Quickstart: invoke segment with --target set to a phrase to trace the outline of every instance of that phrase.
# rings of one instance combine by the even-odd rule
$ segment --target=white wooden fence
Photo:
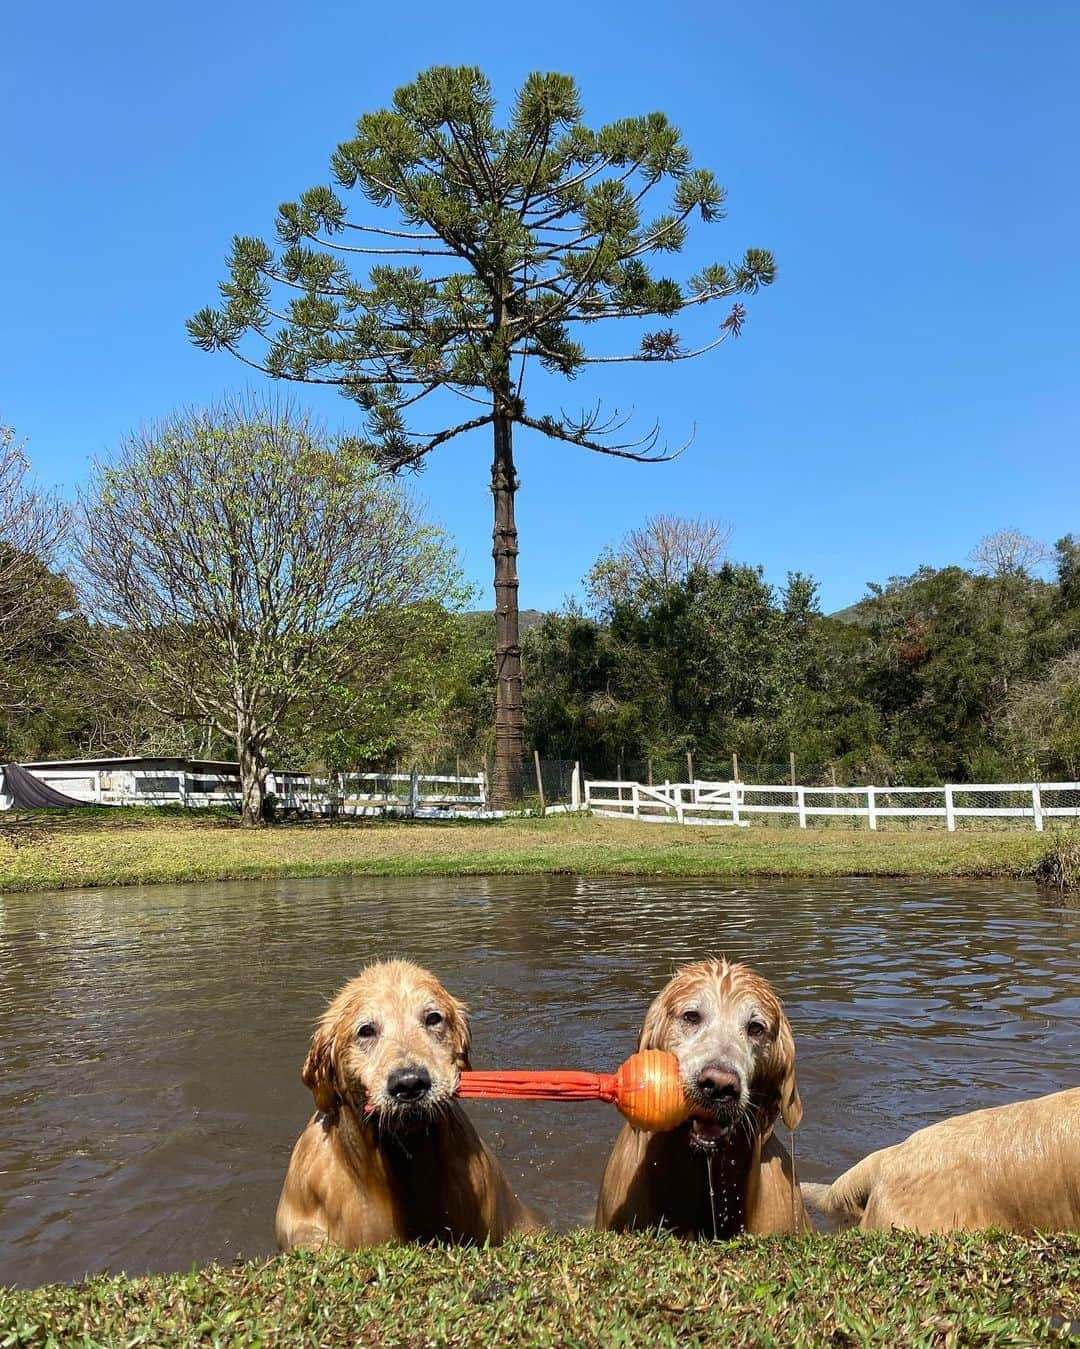
[[[396,812],[417,818],[452,813],[487,813],[489,792],[483,770],[475,776],[411,774],[353,773],[328,778],[293,772],[271,773],[266,787],[283,809],[319,814],[367,816]],[[176,804],[189,807],[240,806],[239,774],[199,769],[146,770],[64,766],[56,769],[39,766],[32,770],[36,778],[86,804],[158,806]],[[0,809],[10,804],[0,783]]]
[[[583,804],[596,815],[633,818],[647,821],[746,826],[756,817],[788,817],[805,829],[813,817],[834,817],[866,822],[873,831],[882,819],[942,819],[950,833],[961,819],[1031,819],[1035,831],[1042,831],[1047,819],[1080,820],[1080,783],[951,784],[938,787],[813,787],[701,781],[647,785],[636,782],[585,779]]]

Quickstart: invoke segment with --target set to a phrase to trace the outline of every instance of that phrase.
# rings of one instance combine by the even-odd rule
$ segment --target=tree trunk
[[[506,413],[497,413],[494,424],[494,455],[492,473],[492,490],[494,502],[493,556],[494,560],[496,638],[496,688],[494,773],[492,787],[492,804],[495,809],[510,809],[522,801],[524,781],[524,740],[517,565],[518,543],[514,506],[517,483],[512,451],[512,420]]]
[[[261,752],[241,731],[237,733],[237,747],[241,786],[241,823],[243,827],[261,827],[264,823],[265,788],[267,770]]]

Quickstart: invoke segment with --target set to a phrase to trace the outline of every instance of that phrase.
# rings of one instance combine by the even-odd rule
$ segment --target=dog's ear
[[[794,1039],[790,1024],[785,1014],[781,1012],[776,1048],[781,1076],[780,1091],[780,1114],[786,1126],[792,1130],[796,1129],[801,1121],[803,1112],[795,1071],[795,1050]]]
[[[666,989],[655,997],[646,1014],[639,1037],[638,1051],[659,1048],[661,1036],[669,1014],[669,999]]]
[[[466,1071],[470,1069],[470,1059],[472,1043],[472,1035],[466,1005],[455,1000],[453,1005],[452,1028],[452,1045],[454,1062],[459,1071]]]
[[[312,1092],[317,1110],[326,1114],[335,1114],[340,1102],[333,1059],[333,1038],[329,1027],[324,1023],[320,1023],[315,1032],[302,1069],[302,1081]]]

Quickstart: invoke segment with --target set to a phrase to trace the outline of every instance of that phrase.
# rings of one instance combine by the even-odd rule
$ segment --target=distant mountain
[[[871,613],[868,601],[864,599],[828,615],[829,618],[858,626],[869,626],[871,619]]]

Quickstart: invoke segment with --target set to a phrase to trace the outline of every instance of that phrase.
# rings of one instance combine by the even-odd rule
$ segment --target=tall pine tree
[[[653,273],[649,260],[682,250],[692,216],[708,223],[722,218],[724,193],[709,170],[694,168],[678,131],[662,113],[618,121],[594,131],[584,125],[577,85],[566,75],[534,73],[523,83],[506,126],[497,126],[490,84],[477,67],[434,67],[397,91],[391,108],[361,116],[354,137],[340,145],[330,161],[336,186],[392,213],[385,224],[370,210],[350,220],[343,197],[331,187],[315,187],[278,209],[276,249],[259,238],[235,237],[218,308],[204,308],[187,324],[192,340],[207,350],[225,349],[274,378],[336,386],[366,413],[368,453],[391,470],[415,467],[432,451],[465,432],[491,427],[497,682],[493,800],[500,807],[520,798],[524,778],[513,432],[515,424],[597,453],[643,462],[672,458],[656,427],[641,440],[619,441],[622,423],[597,411],[577,417],[534,410],[524,395],[530,364],[570,378],[590,363],[687,361],[738,335],[746,312],[737,300],[704,339],[688,344],[668,322],[688,310],[752,293],[775,278],[772,254],[751,248],[736,265],[709,264],[684,283]],[[473,415],[424,433],[409,428],[411,409],[440,390],[450,390],[476,407]],[[620,354],[588,353],[581,337],[606,320],[636,320],[632,349]],[[666,209],[649,219],[642,213],[646,197],[667,188]]]

